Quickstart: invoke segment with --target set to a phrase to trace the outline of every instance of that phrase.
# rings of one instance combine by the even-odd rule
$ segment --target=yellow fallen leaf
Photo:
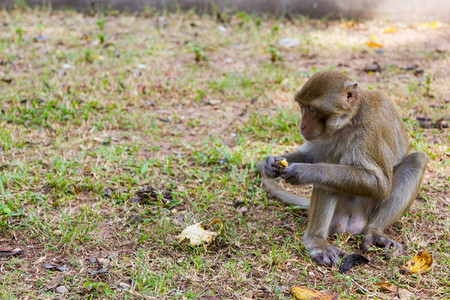
[[[293,295],[295,299],[304,300],[332,300],[336,299],[336,297],[326,294],[322,292],[313,290],[303,286],[294,286],[291,290],[292,297]]]
[[[435,29],[439,29],[443,27],[443,24],[441,22],[437,21],[429,23],[420,23],[418,27],[418,29],[423,30],[432,29],[437,30]]]
[[[434,22],[433,21],[430,25],[430,28],[433,29],[439,29],[443,27],[443,24],[441,22],[437,21]]]
[[[388,282],[378,282],[380,283],[375,283],[375,284],[378,288],[379,289],[383,291],[389,291],[395,293],[397,293],[398,289],[398,286]]]
[[[404,274],[417,273],[424,273],[430,269],[433,262],[433,259],[431,255],[425,251],[421,251],[411,259],[407,262],[406,266],[401,269],[400,268],[400,273],[406,275]]]
[[[186,227],[177,237],[178,242],[181,243],[187,241],[190,245],[194,247],[199,245],[206,244],[206,245],[212,243],[219,234],[223,227],[223,222],[219,219],[215,219],[205,228],[202,224],[202,222]],[[218,222],[220,227],[219,232],[215,232],[207,230],[205,230],[212,226]]]
[[[388,27],[384,29],[383,32],[384,33],[395,33],[399,31],[395,28],[391,27]]]
[[[340,24],[340,27],[345,29],[347,28],[358,27],[359,24],[355,21],[351,20],[349,21],[347,21]]]
[[[366,46],[367,45],[372,48],[381,48],[384,46],[380,43],[374,42],[372,41],[368,41],[370,42],[366,42]]]
[[[369,38],[371,40],[376,41],[374,40],[379,40],[379,37],[375,35],[370,35]]]

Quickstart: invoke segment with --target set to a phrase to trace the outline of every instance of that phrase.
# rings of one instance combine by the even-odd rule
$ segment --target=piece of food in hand
[[[278,163],[280,164],[282,168],[287,168],[288,167],[288,163],[286,159],[284,159]]]
[[[276,158],[275,160],[279,165],[281,169],[284,169],[288,167],[288,163],[286,159],[282,158]]]

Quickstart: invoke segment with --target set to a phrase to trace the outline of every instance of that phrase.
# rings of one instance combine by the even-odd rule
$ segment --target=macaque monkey
[[[322,265],[337,265],[339,257],[346,256],[345,252],[327,242],[327,237],[335,233],[364,234],[365,240],[362,247],[366,252],[371,245],[387,249],[395,248],[397,254],[403,250],[401,245],[383,234],[383,230],[397,221],[411,206],[418,193],[428,158],[426,154],[420,151],[412,152],[409,146],[407,133],[398,114],[389,98],[379,91],[358,89],[358,83],[338,71],[322,71],[312,76],[295,95],[295,100],[300,106],[302,116],[300,130],[306,142],[293,152],[279,157],[269,157],[259,164],[258,168],[268,193],[285,203],[309,208],[308,222],[303,241],[313,260]],[[288,184],[298,185],[313,184],[314,186],[310,200],[289,193],[282,188],[274,178],[281,176]],[[282,159],[287,159],[288,167],[284,168],[279,164]]]

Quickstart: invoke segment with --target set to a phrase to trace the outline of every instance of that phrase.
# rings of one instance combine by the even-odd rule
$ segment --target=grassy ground
[[[0,11],[0,195],[0,250],[22,249],[23,255],[0,259],[0,295],[2,299],[55,298],[159,298],[244,299],[249,298],[290,299],[289,290],[293,285],[302,285],[347,299],[408,297],[441,299],[449,297],[448,206],[449,172],[448,129],[422,129],[415,117],[429,117],[434,121],[449,117],[449,28],[419,30],[416,24],[400,24],[381,21],[354,22],[315,20],[299,17],[287,19],[258,18],[241,13],[223,17],[224,24],[214,18],[189,13],[88,16],[77,13],[41,10],[37,11]],[[341,275],[336,268],[319,267],[311,262],[301,240],[308,216],[304,210],[284,206],[265,195],[254,164],[268,154],[280,155],[303,142],[298,132],[299,111],[292,98],[294,92],[312,73],[325,69],[338,69],[346,72],[366,88],[379,88],[389,95],[395,103],[412,138],[412,144],[431,155],[422,189],[410,212],[386,232],[406,246],[405,255],[385,261],[377,251],[366,254],[372,262]],[[225,229],[209,250],[178,245],[175,238],[185,226],[215,218],[222,219]],[[424,249],[434,256],[433,270],[421,275],[400,275],[399,270],[411,256]],[[350,253],[358,253],[362,239],[343,235],[332,241]],[[136,202],[136,192],[150,187],[156,188],[158,196],[148,203]],[[380,291],[373,284],[385,281],[397,285],[400,293]],[[282,38],[297,38],[301,43],[291,49],[279,45]],[[382,72],[364,72],[375,61],[381,66]],[[371,39],[384,46],[381,50],[366,46]],[[62,271],[46,268],[45,264],[69,267]],[[386,27],[396,27],[397,33],[382,33]],[[60,285],[67,288],[65,296],[58,296]],[[311,187],[304,187],[298,193],[308,195]]]

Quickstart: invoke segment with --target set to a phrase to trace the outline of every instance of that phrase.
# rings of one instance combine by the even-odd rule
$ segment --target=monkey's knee
[[[428,161],[428,156],[425,152],[421,151],[417,151],[409,154],[402,163],[403,164],[407,167],[413,168],[417,170],[418,172],[423,173],[425,169],[426,165]]]

